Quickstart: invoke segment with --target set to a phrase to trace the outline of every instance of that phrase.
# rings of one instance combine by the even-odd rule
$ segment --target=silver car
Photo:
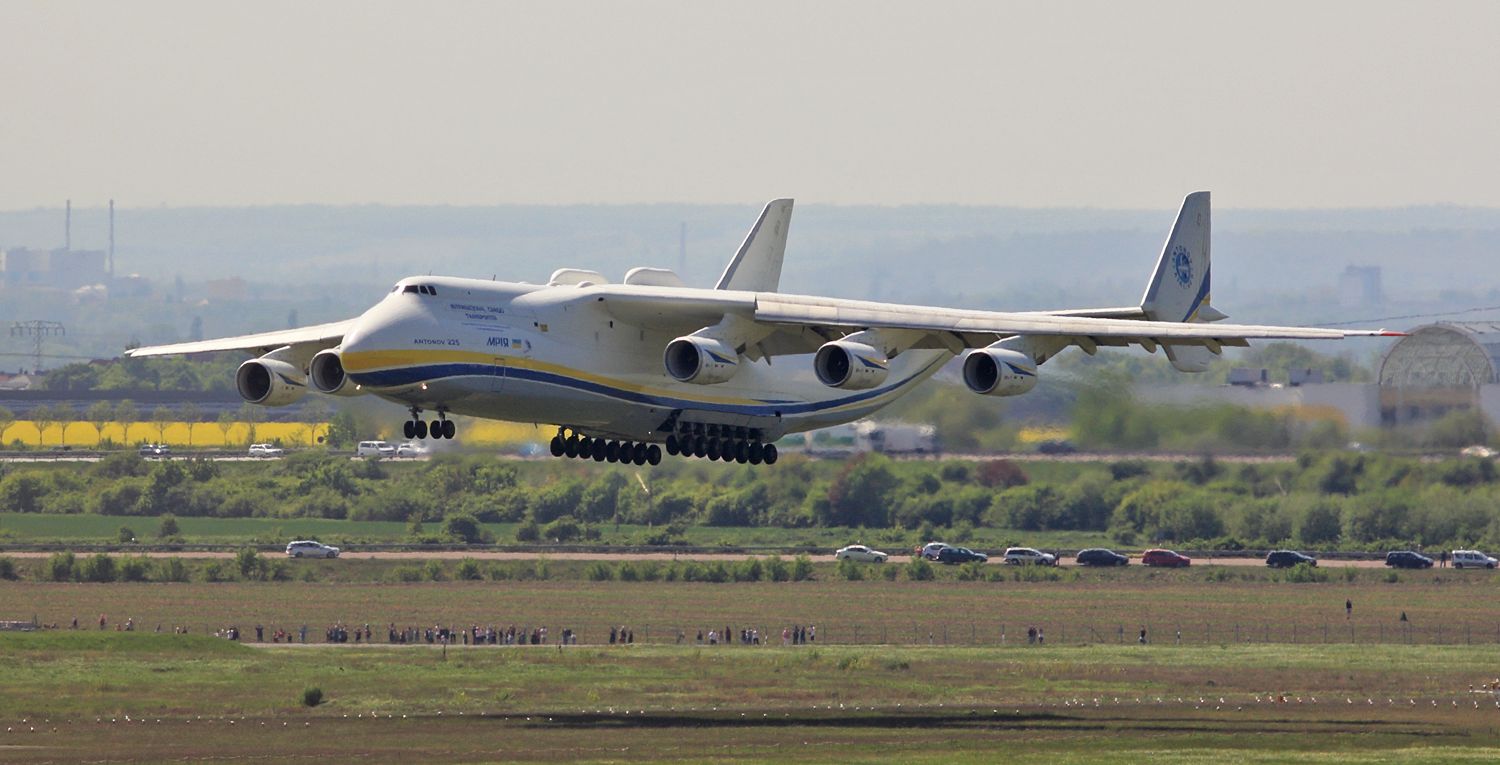
[[[888,557],[887,553],[869,548],[867,546],[855,544],[841,548],[835,552],[835,559],[840,561],[845,560],[851,560],[859,562],[885,563]]]
[[[339,548],[308,540],[290,542],[286,548],[286,554],[293,558],[309,557],[320,558],[337,558],[341,552]]]

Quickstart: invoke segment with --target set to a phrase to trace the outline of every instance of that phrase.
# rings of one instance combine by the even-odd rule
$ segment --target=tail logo
[[[1172,250],[1171,262],[1174,275],[1179,285],[1186,287],[1192,282],[1193,274],[1192,260],[1189,252],[1185,246],[1179,244]]]

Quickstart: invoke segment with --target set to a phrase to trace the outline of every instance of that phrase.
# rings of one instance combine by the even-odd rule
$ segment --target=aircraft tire
[[[652,444],[647,447],[647,461],[651,466],[659,465],[662,459],[662,453],[660,448],[657,444]]]
[[[414,437],[418,439],[424,439],[427,437],[428,429],[426,423],[421,420],[415,420],[412,424]]]
[[[403,435],[408,440],[415,438],[415,424],[409,420],[403,424]]]
[[[444,421],[443,430],[444,438],[452,440],[456,435],[456,423],[451,420]]]
[[[675,435],[669,434],[666,439],[665,446],[667,454],[675,456],[679,453],[678,441]]]
[[[762,462],[763,447],[759,444],[750,444],[748,450],[747,459],[750,465],[760,465]]]
[[[713,461],[717,461],[721,455],[720,442],[716,439],[709,439],[706,445],[705,451],[709,460]]]
[[[699,435],[694,438],[692,453],[694,457],[701,458],[707,456],[707,447],[708,441],[706,437]]]
[[[559,436],[554,436],[549,443],[549,450],[553,457],[562,457],[564,453],[564,448],[563,439]]]
[[[605,453],[605,458],[607,462],[614,463],[619,461],[620,453],[620,443],[613,441],[606,442]]]
[[[775,464],[778,457],[778,453],[774,444],[766,444],[763,448],[763,462],[767,465]]]
[[[748,460],[748,454],[750,450],[750,445],[743,441],[736,441],[734,451],[736,462],[740,464],[746,464]]]
[[[648,448],[647,444],[643,443],[636,443],[633,447],[633,451],[634,463],[639,466],[645,464],[647,458]]]
[[[592,453],[592,439],[586,436],[578,438],[578,448],[577,450],[580,457],[586,458],[590,457]]]
[[[603,462],[607,454],[607,448],[608,444],[602,439],[594,439],[591,446],[591,456],[594,461],[599,462]]]
[[[578,449],[579,445],[577,436],[570,436],[563,441],[564,456],[575,459],[578,455]]]

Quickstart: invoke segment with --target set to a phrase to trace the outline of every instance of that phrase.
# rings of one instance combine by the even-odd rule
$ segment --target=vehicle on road
[[[266,443],[251,444],[248,449],[248,457],[274,458],[284,456],[285,450],[281,447]]]
[[[356,453],[357,457],[389,458],[395,456],[396,452],[395,448],[384,441],[362,441],[357,444]]]
[[[171,452],[170,447],[164,444],[143,443],[138,449],[138,455],[145,458],[156,458],[170,456]]]
[[[1039,551],[1033,548],[1017,547],[1006,548],[1003,558],[1003,563],[1010,565],[1034,565],[1057,566],[1057,556]]]
[[[871,549],[864,545],[855,544],[841,548],[835,552],[835,559],[840,561],[845,560],[851,560],[859,562],[885,563],[888,557],[887,553]]]
[[[1265,562],[1267,566],[1275,568],[1288,568],[1296,565],[1303,564],[1316,567],[1318,562],[1314,557],[1292,550],[1275,550],[1268,554]]]
[[[418,442],[412,441],[402,443],[396,447],[395,456],[407,458],[414,458],[425,457],[431,452],[426,446]]]
[[[1036,449],[1038,453],[1048,455],[1058,455],[1073,454],[1077,452],[1077,447],[1069,441],[1063,440],[1048,440],[1038,443]]]
[[[1434,564],[1433,559],[1414,551],[1404,550],[1388,552],[1385,562],[1385,566],[1396,568],[1431,568]]]
[[[1124,566],[1129,564],[1129,557],[1104,548],[1090,548],[1079,551],[1074,561],[1079,565],[1092,566]]]
[[[986,554],[975,552],[967,548],[947,546],[938,552],[937,562],[950,565],[954,565],[971,562],[987,563],[988,558]]]
[[[1453,567],[1457,569],[1468,568],[1480,568],[1495,569],[1498,563],[1497,559],[1477,550],[1453,550],[1451,554],[1451,562]]]
[[[287,557],[298,558],[306,557],[319,558],[337,558],[341,552],[339,548],[323,544],[319,542],[310,540],[300,540],[289,543],[286,548]]]
[[[929,560],[937,560],[941,551],[949,547],[946,543],[938,542],[929,542],[919,549],[919,555],[923,558]]]
[[[1157,548],[1145,551],[1142,556],[1142,565],[1158,567],[1186,567],[1191,565],[1191,558],[1170,550]]]

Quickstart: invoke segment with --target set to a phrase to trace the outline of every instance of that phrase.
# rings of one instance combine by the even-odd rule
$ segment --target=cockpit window
[[[410,293],[436,296],[436,291],[434,287],[426,285],[415,285],[410,284],[406,285],[398,285],[392,292],[399,291],[402,293]]]
[[[403,293],[416,293],[419,291],[419,287],[416,285],[406,285],[402,290]]]

